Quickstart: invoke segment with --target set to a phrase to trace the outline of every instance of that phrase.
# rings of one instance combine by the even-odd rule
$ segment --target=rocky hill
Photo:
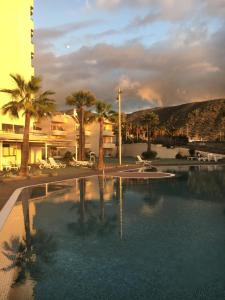
[[[181,134],[189,135],[190,137],[210,140],[214,140],[218,139],[220,140],[225,138],[225,99],[214,99],[216,100],[211,100],[199,102],[188,103],[180,105],[168,107],[163,107],[143,110],[131,113],[127,115],[127,121],[130,122],[136,121],[148,112],[154,111],[159,117],[160,125],[164,128],[168,126],[174,126],[176,133]]]

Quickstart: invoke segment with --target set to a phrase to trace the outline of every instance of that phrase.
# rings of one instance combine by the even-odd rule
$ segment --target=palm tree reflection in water
[[[43,270],[45,265],[52,265],[54,262],[54,254],[57,249],[56,243],[51,235],[48,234],[42,230],[37,230],[33,233],[31,233],[30,226],[29,201],[30,195],[30,191],[27,189],[22,192],[21,197],[23,212],[25,232],[25,237],[21,238],[18,236],[13,236],[10,240],[3,243],[3,253],[6,258],[11,262],[8,266],[2,269],[2,270],[6,272],[16,269],[16,276],[12,287],[19,285],[24,284],[27,279],[32,279],[35,281],[42,276]]]
[[[77,236],[83,237],[87,237],[93,235],[99,236],[103,237],[104,236],[112,233],[117,227],[117,215],[115,214],[112,215],[106,214],[105,207],[104,190],[105,192],[105,176],[98,176],[99,196],[99,204],[100,212],[98,207],[94,201],[85,201],[86,185],[86,179],[80,179],[79,182],[80,196],[78,212],[78,218],[77,222],[73,222],[68,224],[68,229]]]

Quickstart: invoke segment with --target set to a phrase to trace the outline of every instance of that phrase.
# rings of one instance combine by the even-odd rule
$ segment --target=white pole
[[[45,160],[49,159],[48,158],[48,145],[49,144],[45,143]]]
[[[77,162],[78,157],[78,153],[77,140],[77,127],[76,125],[77,121],[76,123],[77,114],[76,110],[74,107],[73,114],[73,118],[75,122],[75,158]]]
[[[122,241],[123,237],[123,199],[122,184],[122,179],[120,176],[119,181],[119,199],[120,215],[120,238]]]
[[[119,125],[118,123],[119,127],[119,165],[123,164],[122,163],[122,143],[121,128],[121,96],[122,92],[120,88],[119,87],[118,96],[118,107],[119,105],[118,114],[119,116],[118,121]]]

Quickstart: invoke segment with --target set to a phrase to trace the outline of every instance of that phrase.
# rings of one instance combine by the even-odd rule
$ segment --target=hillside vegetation
[[[150,109],[143,110],[131,113],[132,114],[127,115],[127,121],[131,122],[139,120],[142,116],[151,111],[155,112],[159,117],[160,122],[160,126],[164,127],[170,126],[174,126],[177,134],[182,134],[187,135],[192,138],[196,138],[208,140],[224,140],[225,134],[225,99],[216,99],[207,101],[188,103],[184,104],[175,106]]]

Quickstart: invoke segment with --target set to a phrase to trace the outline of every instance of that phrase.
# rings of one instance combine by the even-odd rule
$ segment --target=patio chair
[[[91,161],[80,161],[76,160],[73,156],[72,160],[74,161],[70,162],[70,165],[74,166],[78,166],[76,167],[80,166],[87,167],[91,167],[95,164]]]
[[[203,161],[204,162],[208,161],[208,157],[199,152],[197,154],[197,160],[199,161]]]
[[[136,162],[136,164],[143,164],[145,166],[151,166],[152,161],[147,160],[143,160],[140,155],[137,155],[137,159],[138,159]]]
[[[40,159],[39,162],[39,168],[42,169],[54,169],[54,166],[53,166],[49,163],[46,161],[42,159]]]
[[[4,168],[7,172],[12,171],[18,171],[19,170],[19,166],[15,165],[17,164],[12,164],[10,161],[10,164],[4,166]]]
[[[51,164],[55,164],[60,166],[60,168],[66,168],[66,164],[65,163],[57,162],[56,162],[54,158],[50,157],[49,160],[51,159],[50,165]]]
[[[52,167],[57,169],[60,168],[65,168],[66,166],[67,165],[56,162],[54,158],[53,157],[49,157],[49,162],[51,166],[54,166]]]

